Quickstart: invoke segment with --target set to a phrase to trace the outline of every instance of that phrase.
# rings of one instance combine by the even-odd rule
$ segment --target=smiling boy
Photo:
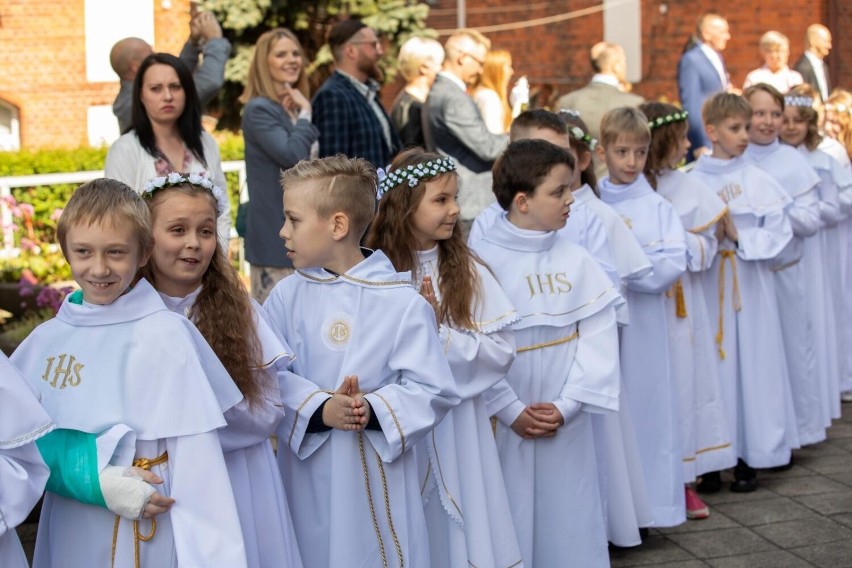
[[[224,368],[189,321],[167,310],[156,291],[143,279],[131,287],[137,270],[148,261],[153,241],[148,207],[132,188],[112,179],[97,179],[77,189],[60,217],[56,234],[80,289],[66,299],[55,318],[37,327],[11,357],[59,429],[37,443],[51,470],[41,516],[33,566],[43,567],[78,566],[205,566],[218,567],[247,566],[235,503],[216,430],[225,424],[222,413],[242,398]],[[150,489],[127,493],[123,480],[141,474],[130,466],[148,471],[145,479],[157,485],[161,495]],[[121,467],[119,492],[112,492],[101,474],[109,465]]]

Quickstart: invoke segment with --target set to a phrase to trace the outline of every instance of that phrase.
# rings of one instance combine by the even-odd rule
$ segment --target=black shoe
[[[747,493],[756,491],[757,487],[757,482],[756,478],[735,478],[732,482],[730,489],[731,492],[740,493]]]
[[[696,491],[699,493],[715,493],[721,490],[721,477],[720,472],[709,472],[702,475],[696,483]]]
[[[645,527],[640,527],[639,530],[640,538],[644,541],[648,539],[649,535],[649,528]]]

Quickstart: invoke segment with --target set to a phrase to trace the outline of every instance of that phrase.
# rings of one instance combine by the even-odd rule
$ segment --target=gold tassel
[[[732,306],[735,312],[739,312],[742,307],[738,281],[736,259],[736,251],[730,250],[721,250],[719,253],[721,257],[719,272],[718,287],[719,307],[718,330],[715,339],[717,345],[720,358],[722,360],[726,359],[726,354],[722,346],[724,335],[724,300],[725,278],[725,269],[726,261],[730,262],[732,273]]]
[[[684,292],[681,278],[678,278],[674,285],[674,291],[676,311],[677,317],[682,319],[687,317],[687,311],[686,309]]]

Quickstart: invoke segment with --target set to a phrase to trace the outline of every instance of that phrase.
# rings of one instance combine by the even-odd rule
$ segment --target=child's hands
[[[175,500],[157,492],[152,486],[160,484],[164,481],[152,472],[136,467],[107,466],[99,475],[99,481],[106,506],[112,512],[127,519],[150,518],[168,512]]]
[[[356,401],[361,403],[361,408],[363,411],[360,422],[358,424],[358,429],[363,430],[369,421],[371,408],[368,402],[364,398],[363,393],[360,389],[357,376],[351,376],[347,379],[350,379],[350,388],[349,393]]]
[[[557,430],[562,424],[562,418],[556,407],[549,403],[537,403],[526,408],[513,423],[511,427],[515,433],[525,439],[530,439],[551,437],[555,436]]]
[[[420,293],[429,303],[432,307],[436,318],[436,323],[440,326],[440,321],[439,317],[440,307],[430,276],[424,276],[421,288]]]
[[[736,244],[738,241],[738,233],[735,225],[731,217],[730,218],[730,213],[726,213],[724,217],[725,221],[725,229],[727,238]]]
[[[346,431],[353,431],[361,429],[366,424],[364,402],[362,398],[355,399],[350,393],[358,393],[357,377],[347,376],[323,407],[322,415],[323,423],[327,426]]]

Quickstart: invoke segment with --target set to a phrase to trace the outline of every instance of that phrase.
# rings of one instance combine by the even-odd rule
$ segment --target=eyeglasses
[[[371,40],[373,41],[365,40],[361,40],[357,41],[353,41],[347,42],[354,45],[362,44],[371,45],[377,50],[381,48],[381,41],[379,40]]]
[[[485,59],[481,60],[471,53],[462,51],[461,55],[469,57],[475,61],[480,67],[484,67],[485,63]]]

